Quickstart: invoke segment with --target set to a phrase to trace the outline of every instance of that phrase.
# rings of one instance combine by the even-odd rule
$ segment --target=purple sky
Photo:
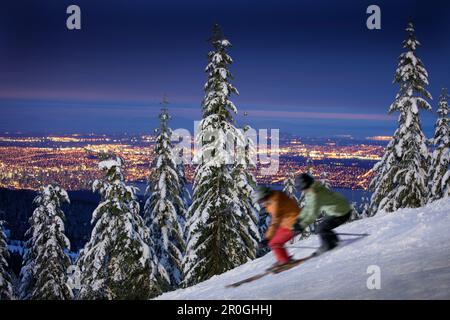
[[[415,22],[418,39],[423,43],[417,52],[430,74],[430,90],[434,97],[435,108],[441,86],[448,86],[450,70],[450,4],[442,1],[377,1],[382,11],[382,30],[370,31],[365,27],[367,1],[239,1],[235,0],[201,1],[176,1],[112,0],[107,3],[96,0],[59,1],[43,0],[17,0],[3,5],[0,16],[0,131],[43,132],[55,133],[70,132],[151,132],[156,125],[160,99],[166,92],[171,102],[172,126],[192,129],[194,120],[198,119],[206,76],[203,72],[209,47],[207,41],[212,23],[221,23],[225,35],[233,45],[229,53],[235,61],[231,68],[240,97],[232,97],[240,112],[237,118],[239,124],[249,123],[258,128],[278,128],[282,131],[311,136],[350,134],[357,136],[392,134],[395,128],[397,115],[387,116],[387,110],[397,90],[392,80],[405,35],[404,28],[410,18]],[[82,31],[68,31],[65,27],[65,8],[71,4],[80,5],[82,12]],[[423,112],[423,126],[427,135],[433,132],[434,114]],[[241,116],[244,111],[249,112],[247,117]]]

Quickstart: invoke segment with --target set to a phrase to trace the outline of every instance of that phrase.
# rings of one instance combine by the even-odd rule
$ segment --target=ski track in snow
[[[279,274],[272,274],[254,282],[242,285],[236,288],[224,288],[228,284],[233,283],[263,271],[274,262],[272,253],[186,289],[181,289],[161,295],[156,299],[325,299],[450,299],[450,197],[417,209],[403,209],[393,213],[383,213],[371,218],[356,221],[337,228],[337,232],[356,233],[367,233],[371,235],[353,243],[341,247],[305,262],[299,266]],[[366,269],[371,265],[378,265],[381,270],[381,289],[368,290],[366,283],[369,276]],[[318,246],[318,236],[313,236],[292,245]],[[298,258],[308,255],[313,251],[309,249],[289,249],[291,254]],[[341,236],[342,239],[352,238],[348,236]]]

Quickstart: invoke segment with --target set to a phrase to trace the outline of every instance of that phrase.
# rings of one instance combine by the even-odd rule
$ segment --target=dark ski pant
[[[318,225],[317,229],[317,233],[319,234],[321,241],[321,245],[323,249],[328,250],[332,249],[337,246],[339,240],[336,234],[331,230],[341,225],[349,220],[351,216],[351,211],[344,215],[339,217],[333,216],[326,216],[322,222]]]

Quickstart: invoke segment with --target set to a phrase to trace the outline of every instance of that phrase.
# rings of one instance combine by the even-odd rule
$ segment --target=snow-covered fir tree
[[[395,100],[390,107],[389,113],[399,112],[398,128],[389,144],[383,157],[374,167],[375,176],[371,183],[371,188],[374,192],[371,199],[371,212],[375,213],[381,210],[392,212],[402,208],[410,207],[412,208],[424,205],[428,197],[427,176],[429,156],[425,137],[422,131],[419,116],[419,109],[432,110],[426,98],[431,99],[431,95],[425,88],[428,84],[428,74],[422,62],[416,55],[416,50],[420,44],[416,38],[413,24],[409,23],[406,29],[409,37],[402,43],[407,52],[401,53],[395,76],[394,82],[399,84],[400,88]]]
[[[101,202],[95,210],[91,221],[94,225],[90,239],[81,251],[77,262],[81,272],[81,286],[79,294],[79,299],[146,299],[161,292],[160,287],[164,282],[170,280],[163,266],[159,264],[156,255],[149,244],[149,230],[145,226],[143,218],[139,214],[139,204],[136,197],[137,188],[126,185],[122,172],[123,160],[119,157],[103,156],[98,166],[105,174],[105,180],[95,180],[92,186],[94,192],[98,191],[101,196]],[[164,279],[160,279],[160,275],[164,275]]]
[[[352,202],[351,205],[352,211],[350,219],[350,221],[358,220],[363,219],[369,217],[369,209],[370,199],[366,197],[362,197],[361,201],[359,204],[356,202]]]
[[[319,179],[322,184],[328,189],[331,190],[332,188],[331,184],[328,178],[328,173],[324,171],[320,174],[320,179]]]
[[[360,219],[360,215],[358,209],[358,204],[355,202],[353,202],[349,205],[351,206],[351,215],[349,221],[353,221],[358,220]]]
[[[311,175],[312,175],[313,163],[312,157],[311,157],[310,153],[308,153],[306,161],[306,173],[307,173]]]
[[[360,204],[357,206],[357,210],[361,218],[366,218],[370,216],[370,198],[368,197],[362,197],[361,200]]]
[[[182,264],[185,248],[185,244],[183,230],[184,221],[186,214],[185,200],[183,199],[184,191],[180,183],[182,178],[177,165],[174,160],[173,153],[173,147],[171,141],[171,130],[168,126],[168,122],[170,118],[166,106],[168,101],[164,100],[160,115],[160,124],[159,133],[156,140],[155,155],[155,160],[152,166],[146,193],[149,195],[144,208],[144,217],[146,224],[150,230],[150,242],[156,254],[158,259],[170,276],[170,287],[174,288],[178,286],[182,279]]]
[[[229,98],[232,93],[239,93],[230,82],[232,76],[228,68],[232,61],[231,57],[227,54],[227,50],[232,44],[221,35],[220,29],[216,24],[210,41],[214,49],[208,55],[209,62],[206,68],[208,79],[205,85],[205,96],[201,106],[203,115],[196,137],[196,141],[199,146],[195,159],[197,166],[194,179],[193,201],[189,209],[187,228],[188,239],[186,255],[183,264],[183,268],[185,276],[184,285],[190,285],[207,279],[214,275],[222,273],[250,260],[255,254],[245,247],[248,243],[250,226],[245,225],[250,219],[242,218],[246,213],[241,206],[240,192],[233,177],[234,159],[234,154],[231,150],[236,145],[242,147],[245,143],[242,133],[234,126],[233,113],[238,112],[235,106]]]
[[[9,271],[9,267],[7,261],[9,255],[6,235],[4,231],[4,222],[0,220],[0,300],[11,300],[13,297],[13,290],[11,282],[11,276]]]
[[[291,172],[292,173],[288,173],[283,182],[284,186],[283,191],[284,192],[298,203],[299,203],[299,199],[296,194],[297,192],[297,190],[295,186],[295,174]]]
[[[26,243],[26,252],[24,256],[24,261],[21,273],[20,294],[22,299],[64,300],[73,298],[73,293],[68,284],[67,272],[71,262],[67,252],[70,248],[70,244],[68,239],[65,235],[65,230],[64,225],[65,215],[61,208],[63,203],[69,203],[69,198],[67,192],[57,185],[49,185],[41,188],[39,194],[34,200],[37,206],[29,220],[30,227],[26,234],[29,238]]]
[[[442,93],[439,99],[438,110],[437,109],[438,117],[436,124],[435,133],[433,140],[434,150],[432,157],[429,175],[430,193],[429,201],[433,201],[450,195],[450,127],[448,98],[449,97],[446,89],[442,89]]]

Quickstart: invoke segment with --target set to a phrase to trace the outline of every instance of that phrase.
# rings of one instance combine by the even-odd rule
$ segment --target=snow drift
[[[340,247],[317,258],[312,259],[297,267],[276,275],[271,274],[257,281],[243,285],[237,288],[225,288],[226,285],[261,272],[273,263],[274,259],[271,253],[265,256],[191,287],[163,294],[157,299],[450,299],[450,197],[417,209],[403,209],[393,213],[381,213],[374,217],[356,221],[337,228],[337,232],[358,233],[369,232],[370,236]],[[368,273],[368,267],[374,265],[380,268],[381,289],[368,289],[367,280],[372,275]],[[308,239],[291,244],[297,246],[318,246],[318,236],[313,236]],[[310,254],[313,250],[293,248],[289,252],[298,258]],[[347,239],[352,237],[342,235],[341,239]]]

